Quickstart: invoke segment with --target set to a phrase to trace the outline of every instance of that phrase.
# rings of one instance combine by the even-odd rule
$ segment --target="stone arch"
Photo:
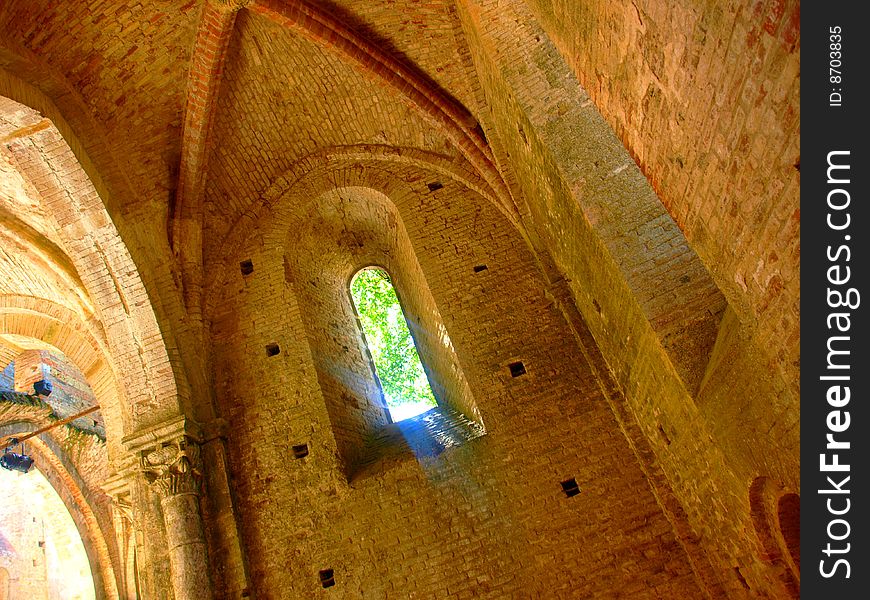
[[[66,429],[59,429],[27,441],[27,453],[34,458],[35,465],[49,482],[69,512],[78,530],[88,558],[98,600],[115,600],[120,597],[118,589],[119,558],[115,547],[108,498],[93,482],[87,483],[77,468],[77,459],[67,450],[73,444]],[[0,428],[0,437],[26,433],[49,423],[46,412],[31,409],[7,420]],[[83,452],[98,456],[99,450],[85,448]],[[102,467],[106,475],[109,467],[104,463]]]
[[[53,122],[35,131],[27,128],[28,122],[38,119],[39,113],[19,103],[22,130],[4,140],[3,152],[27,183],[40,197],[43,209],[56,231],[87,292],[97,301],[97,315],[104,325],[112,360],[125,374],[125,391],[120,409],[127,413],[124,432],[159,421],[178,412],[180,396],[176,375],[176,365],[170,361],[166,343],[137,267],[106,209],[106,205],[97,187],[102,180],[93,180],[83,167],[90,163],[72,150],[74,146],[80,147],[75,138],[71,144],[66,138],[73,135],[49,100],[36,89],[7,75],[0,78],[0,93],[12,93],[45,109],[63,124],[58,128]]]
[[[107,435],[110,431],[113,438],[119,438],[130,424],[124,422],[127,413],[121,409],[123,388],[118,385],[116,374],[113,369],[105,339],[84,324],[68,309],[46,300],[29,297],[0,296],[0,333],[24,336],[41,342],[62,352],[84,375],[92,389],[106,421]],[[108,446],[111,456],[119,449],[115,443]]]

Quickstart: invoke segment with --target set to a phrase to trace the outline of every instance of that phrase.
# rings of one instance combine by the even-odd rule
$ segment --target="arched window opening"
[[[391,279],[385,269],[368,267],[359,271],[351,281],[350,291],[367,347],[370,354],[387,408],[393,421],[399,421],[418,415],[438,405],[418,353],[406,319]]]

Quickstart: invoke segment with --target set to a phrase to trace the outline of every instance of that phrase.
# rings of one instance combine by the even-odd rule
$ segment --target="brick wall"
[[[524,5],[520,3],[463,2],[461,13],[486,102],[493,108],[487,136],[497,148],[501,168],[512,173],[529,207],[526,221],[553,258],[577,307],[582,313],[630,411],[628,418],[636,423],[660,465],[718,573],[717,577],[728,594],[768,593],[787,594],[776,582],[776,573],[765,567],[754,540],[743,533],[752,527],[749,514],[749,484],[760,472],[798,489],[798,414],[788,387],[794,383],[778,369],[771,369],[771,358],[759,341],[759,330],[734,317],[737,308],[727,309],[716,333],[716,344],[706,350],[709,360],[697,394],[686,382],[654,323],[645,316],[643,292],[639,294],[623,270],[618,248],[609,243],[595,202],[590,202],[588,194],[603,194],[605,210],[618,200],[611,191],[596,191],[598,162],[573,160],[588,147],[599,147],[607,161],[617,137],[598,128],[595,107]],[[673,323],[691,337],[691,321],[685,311],[676,310]],[[747,427],[757,434],[746,436]],[[734,394],[744,393],[735,403]],[[772,427],[779,435],[768,435]]]
[[[222,453],[208,449],[210,493],[206,506],[215,570],[237,570],[217,585],[236,586],[242,578],[228,498],[237,499],[251,578],[260,597],[309,596],[318,591],[318,570],[331,567],[346,595],[469,597],[650,595],[669,597],[783,595],[774,566],[759,555],[749,484],[770,479],[785,495],[799,490],[798,331],[798,3],[786,1],[707,3],[435,0],[398,9],[392,0],[336,0],[327,8],[265,0],[233,17],[225,3],[130,3],[99,7],[44,1],[1,10],[0,92],[30,105],[1,104],[8,129],[35,127],[47,116],[58,128],[28,130],[4,146],[3,178],[44,201],[44,215],[14,204],[13,216],[33,225],[65,285],[58,285],[15,245],[5,245],[3,331],[57,342],[86,375],[111,419],[110,448],[120,458],[122,435],[182,411],[207,424],[217,411],[231,423],[228,446],[233,481],[222,482]],[[374,383],[345,290],[351,273],[371,262],[390,267],[440,402],[486,425],[486,434],[425,458],[401,448],[355,472],[355,453],[383,431]],[[170,593],[164,547],[139,557],[155,594]],[[184,175],[204,184],[177,221],[166,225]],[[201,279],[212,330],[200,338],[198,296],[180,296]],[[146,498],[136,502],[146,532],[160,531],[160,508]],[[106,464],[85,450],[85,489],[106,474]],[[575,476],[583,492],[567,499],[558,483]],[[98,497],[95,519],[107,523],[107,499]],[[294,460],[292,445],[308,443],[310,456]],[[527,373],[511,378],[508,365],[520,360]],[[174,240],[175,264],[166,229],[187,234]],[[249,258],[255,271],[243,277],[237,266]],[[56,396],[80,397],[77,383]]]
[[[96,405],[96,400],[93,392],[81,371],[65,357],[57,353],[43,350],[28,350],[18,355],[16,362],[18,366],[15,381],[15,389],[21,392],[33,394],[35,381],[46,380],[52,384],[52,393],[43,399],[51,406],[59,418],[68,417]],[[84,431],[93,432],[105,439],[105,427],[102,414],[99,410],[74,421],[73,425]]]
[[[480,418],[440,315],[418,264],[406,232],[395,210],[386,198],[366,188],[342,188],[321,196],[293,229],[298,232],[299,242],[289,251],[285,274],[303,305],[307,307],[306,330],[333,427],[343,454],[352,462],[353,448],[362,449],[365,437],[386,423],[383,405],[347,288],[352,277],[361,267],[380,265],[390,272],[436,397],[441,405],[452,407],[473,419]],[[325,246],[335,250],[326,253]],[[331,335],[322,336],[324,329]]]
[[[793,489],[799,489],[798,437],[799,433],[799,196],[800,174],[799,121],[800,47],[799,2],[788,0],[741,2],[669,3],[652,1],[571,3],[560,0],[530,0],[529,5],[597,107],[633,156],[729,301],[737,316],[730,323],[745,350],[733,354],[734,362],[710,382],[700,401],[711,422],[732,429],[716,439],[747,459],[748,470],[774,475]],[[728,382],[747,367],[756,375],[764,392],[753,392],[749,383],[727,393]],[[756,443],[756,436],[738,435],[734,428],[757,422],[761,438],[780,440],[776,449]],[[787,463],[782,467],[762,458],[765,454]],[[741,398],[739,410],[729,408],[735,398]]]
[[[533,0],[528,3],[601,112],[633,155],[684,232],[743,317],[754,316],[768,341],[785,334],[782,343],[772,344],[775,359],[796,387],[796,357],[798,285],[799,93],[799,3],[787,0],[689,4],[657,2],[586,2],[579,4],[555,0]]]
[[[237,258],[254,262],[254,274],[228,279],[214,315],[215,377],[225,416],[231,420],[230,457],[254,589],[259,597],[310,596],[319,591],[318,571],[333,568],[338,592],[351,596],[418,597],[606,596],[613,588],[639,592],[650,589],[669,597],[698,597],[702,593],[685,555],[601,393],[598,382],[576,346],[523,241],[490,204],[453,182],[430,194],[431,174],[410,171],[399,186],[396,174],[352,169],[327,174],[323,186],[373,184],[394,200],[426,282],[441,313],[488,433],[428,460],[408,455],[375,466],[348,482],[335,455],[338,437],[331,425],[326,403],[333,391],[321,384],[315,354],[338,339],[359,337],[348,323],[315,306],[320,294],[346,294],[347,281],[338,279],[339,290],[298,293],[294,290],[327,284],[326,277],[311,281],[287,262],[293,284],[287,283],[283,256],[300,241],[304,249],[314,242],[325,262],[343,262],[348,274],[376,243],[349,209],[338,240],[329,220],[313,219],[307,232],[285,227],[293,220],[271,210]],[[292,460],[291,443],[308,441],[312,453],[304,460]],[[311,195],[288,194],[279,205],[285,215]],[[574,477],[583,491],[571,499],[563,493],[560,483]],[[278,340],[282,354],[268,358],[262,348],[268,340]],[[507,364],[522,360],[527,374],[512,378]],[[335,196],[332,203],[316,199],[317,211],[335,211]],[[406,305],[417,290],[399,290]],[[367,366],[358,365],[358,376],[365,379]],[[362,193],[353,202],[371,203]]]

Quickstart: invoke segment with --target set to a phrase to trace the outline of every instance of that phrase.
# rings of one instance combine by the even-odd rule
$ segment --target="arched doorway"
[[[82,539],[69,511],[53,487],[37,468],[25,474],[0,469],[0,486],[4,491],[4,502],[0,503],[0,533],[15,552],[9,557],[11,570],[0,574],[0,598],[27,598],[35,600],[93,600],[97,597],[89,561]]]

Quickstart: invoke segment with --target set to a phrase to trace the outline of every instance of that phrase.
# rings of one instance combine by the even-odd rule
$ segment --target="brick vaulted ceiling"
[[[195,1],[123,2],[57,2],[53,0],[37,0],[33,2],[5,2],[0,17],[3,46],[10,52],[31,60],[46,72],[40,74],[45,80],[53,76],[68,83],[67,93],[79,95],[86,109],[97,120],[126,169],[132,189],[137,191],[136,202],[166,202],[175,186],[174,173],[177,169],[181,127],[187,83],[185,76],[190,59],[191,43],[196,31],[200,3]]]
[[[424,152],[481,176],[494,197],[509,197],[478,124],[478,84],[452,0],[403,3],[400,11],[391,0],[339,0],[329,3],[292,0],[184,0],[61,2],[38,0],[26,3],[0,2],[0,63],[23,59],[33,68],[47,71],[35,77],[52,78],[96,121],[127,186],[117,209],[129,217],[150,222],[148,235],[168,238],[179,260],[186,305],[198,314],[201,268],[215,262],[225,238],[276,179],[308,155],[368,145]]]
[[[292,32],[259,14],[246,12],[238,16],[234,37],[230,42],[213,134],[213,143],[205,194],[207,238],[216,243],[273,181],[301,159],[324,148],[365,144],[381,144],[404,148],[416,148],[450,156],[458,153],[441,131],[427,123],[395,93],[376,84],[329,49]]]

